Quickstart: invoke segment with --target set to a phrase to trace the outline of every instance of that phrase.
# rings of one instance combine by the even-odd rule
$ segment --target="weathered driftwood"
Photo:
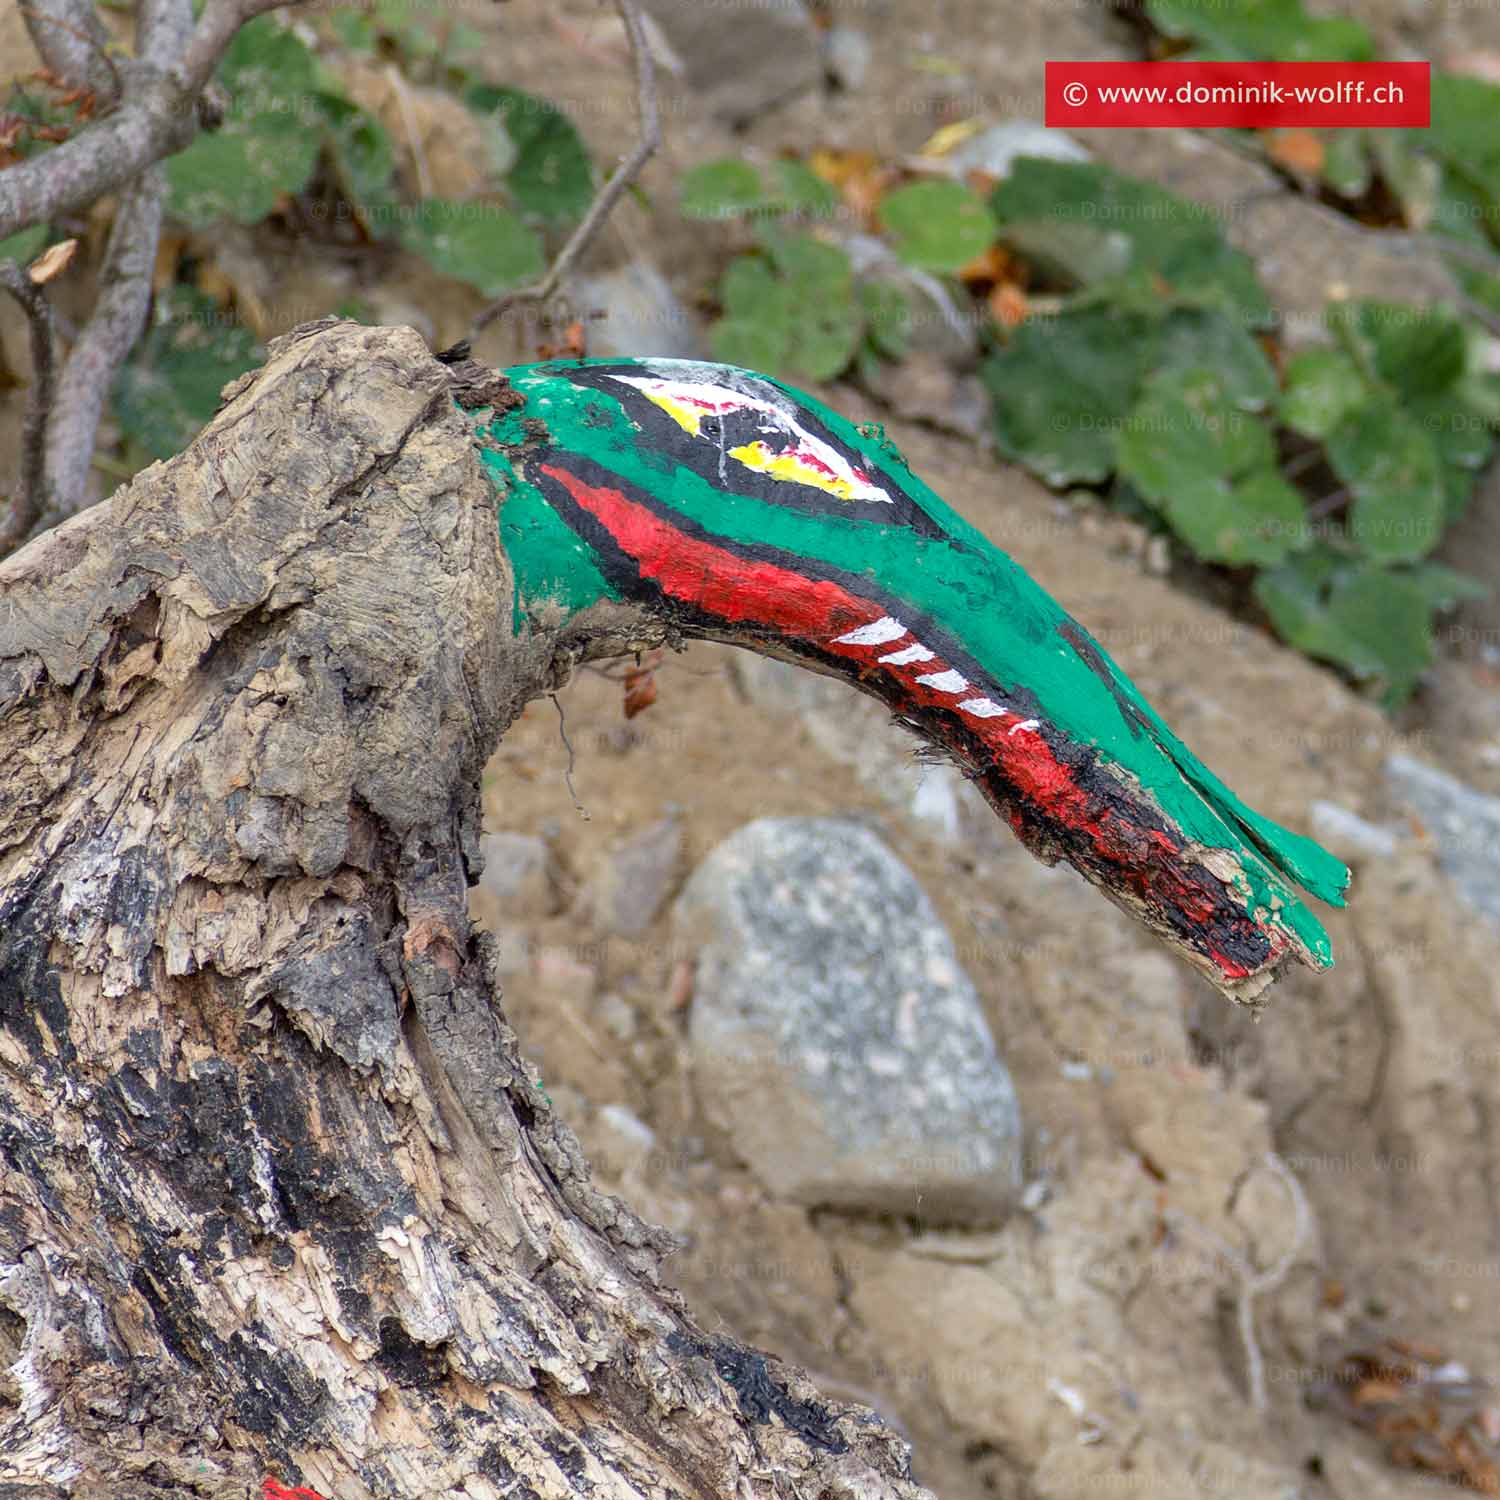
[[[703,1331],[656,1275],[670,1238],[592,1187],[579,1148],[528,1074],[500,1010],[491,952],[466,919],[466,890],[479,873],[479,772],[510,720],[580,660],[659,641],[661,630],[625,606],[590,612],[543,642],[511,638],[510,585],[488,485],[454,399],[466,375],[432,359],[414,332],[316,324],[277,342],[192,448],[0,564],[0,1371],[0,1496],[256,1496],[267,1473],[331,1496],[916,1496],[902,1442],[863,1410],[826,1403],[800,1373]]]

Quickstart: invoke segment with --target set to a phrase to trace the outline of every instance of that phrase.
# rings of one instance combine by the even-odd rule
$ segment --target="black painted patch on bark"
[[[393,1316],[385,1316],[379,1324],[380,1349],[374,1360],[385,1374],[398,1385],[429,1390],[446,1376],[448,1365],[443,1347],[420,1344],[412,1340],[399,1319]]]
[[[718,1376],[734,1391],[741,1414],[758,1425],[766,1425],[776,1416],[807,1444],[835,1454],[848,1452],[848,1443],[838,1433],[826,1408],[815,1402],[798,1401],[772,1379],[764,1356],[727,1341],[712,1342],[698,1341],[680,1332],[671,1334],[666,1341],[675,1354],[692,1353],[711,1361]]]
[[[59,974],[48,961],[53,932],[57,925],[55,909],[56,888],[43,892],[41,870],[0,900],[0,1025],[17,1037],[31,1057],[32,1067],[49,1076],[59,1062],[65,1067],[76,1059],[76,1051],[68,1032],[68,1012],[62,997]],[[37,1017],[44,1023],[57,1047],[56,1059],[46,1048]]]

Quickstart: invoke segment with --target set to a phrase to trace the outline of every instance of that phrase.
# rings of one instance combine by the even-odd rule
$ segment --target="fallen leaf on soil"
[[[1500,1412],[1490,1385],[1431,1347],[1391,1338],[1375,1340],[1344,1352],[1329,1361],[1330,1374],[1311,1388],[1308,1399],[1371,1433],[1384,1444],[1388,1461],[1396,1467],[1427,1471],[1480,1494],[1500,1496]]]
[[[1321,139],[1308,130],[1285,130],[1271,134],[1267,140],[1267,152],[1277,164],[1299,175],[1319,176],[1323,169],[1326,155],[1325,146]]]

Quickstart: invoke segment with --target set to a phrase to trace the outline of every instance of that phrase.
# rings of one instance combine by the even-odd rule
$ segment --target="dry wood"
[[[435,362],[413,332],[324,322],[274,342],[267,367],[234,383],[217,418],[190,449],[0,563],[0,1370],[0,1496],[258,1496],[265,1474],[337,1497],[785,1496],[918,1499],[902,1442],[867,1411],[826,1402],[800,1372],[700,1329],[657,1273],[672,1240],[593,1187],[576,1141],[535,1086],[501,1013],[491,951],[467,921],[466,890],[479,874],[479,772],[510,721],[581,661],[661,643],[662,630],[626,608],[595,611],[542,641],[511,638],[508,569],[462,401],[504,396],[470,386],[476,367]]]

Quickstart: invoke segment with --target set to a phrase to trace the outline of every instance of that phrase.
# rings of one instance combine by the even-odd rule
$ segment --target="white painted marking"
[[[966,690],[970,685],[967,679],[955,670],[951,669],[941,672],[928,674],[915,678],[916,682],[942,692],[957,693]]]
[[[935,653],[920,644],[913,645],[880,657],[879,661],[884,664],[903,665],[933,659]]]
[[[1035,719],[1029,719],[1012,726],[1008,734],[1012,736],[1017,732],[1023,730],[1036,730],[1040,725],[1040,721]]]
[[[656,372],[654,378],[611,374],[610,378],[639,390],[648,397],[677,403],[701,414],[719,414],[746,409],[765,419],[759,431],[793,438],[801,456],[814,459],[826,468],[830,478],[845,482],[851,500],[893,504],[893,497],[859,468],[854,467],[839,449],[812,434],[801,424],[799,408],[781,393],[759,381],[742,380],[736,385],[725,383],[738,373],[728,369],[682,362],[679,373],[672,361],[651,362],[647,367]]]
[[[860,627],[837,638],[835,643],[854,645],[880,645],[896,640],[908,633],[906,626],[891,616],[885,616],[876,621]]]
[[[1005,715],[1008,710],[986,697],[976,697],[962,702],[958,705],[959,709],[969,712],[977,717],[985,718]]]

